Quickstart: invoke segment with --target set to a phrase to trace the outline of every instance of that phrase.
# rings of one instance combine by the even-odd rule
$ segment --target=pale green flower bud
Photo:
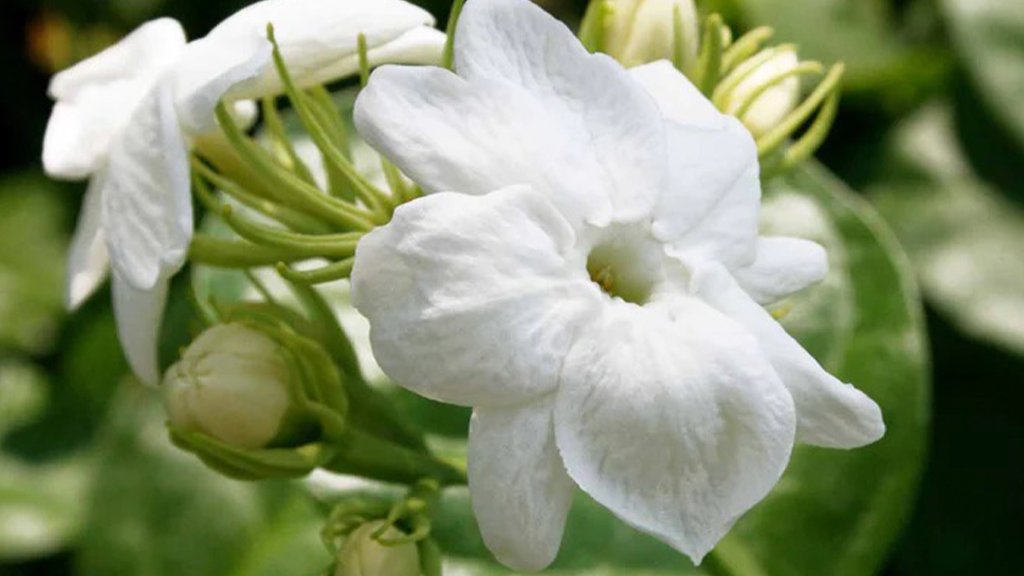
[[[723,111],[738,117],[756,138],[766,133],[781,122],[800,102],[800,82],[798,76],[792,73],[800,64],[794,47],[779,47],[768,60],[758,63],[756,58],[740,65],[737,71],[746,74],[745,78],[730,91],[724,102]],[[756,64],[751,71],[743,72],[742,67]]]
[[[241,479],[288,478],[301,477],[335,457],[339,441],[346,433],[347,400],[341,375],[331,358],[317,342],[301,335],[288,325],[287,315],[272,309],[239,307],[231,312],[238,320],[212,327],[199,336],[185,351],[180,361],[167,371],[163,384],[170,436],[176,445],[193,453],[211,467],[229,476]]]
[[[602,50],[613,57],[627,67],[631,67],[663,59],[695,62],[697,54],[699,39],[699,24],[694,0],[592,0],[607,7],[599,12],[604,16],[603,26]],[[676,12],[679,16],[680,54],[676,55]]]
[[[391,546],[384,545],[373,538],[373,533],[386,524],[383,520],[363,524],[348,536],[344,545],[338,554],[333,576],[417,576],[421,575],[419,554],[416,543],[408,542]],[[391,525],[380,537],[384,540],[401,538],[402,533]]]
[[[252,449],[264,447],[279,435],[289,408],[289,381],[293,377],[290,368],[277,343],[264,333],[243,324],[222,324],[207,330],[190,345],[179,361],[167,371],[163,384],[165,405],[171,425],[182,432],[200,432],[234,447]]]

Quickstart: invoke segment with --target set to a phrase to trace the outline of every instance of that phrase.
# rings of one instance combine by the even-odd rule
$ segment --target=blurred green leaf
[[[828,246],[832,269],[828,280],[791,300],[784,324],[835,374],[865,391],[881,405],[888,425],[886,437],[872,446],[847,452],[798,445],[786,474],[773,492],[741,520],[700,569],[693,568],[687,559],[667,546],[628,527],[582,493],[577,496],[559,556],[550,573],[555,575],[586,574],[613,575],[710,574],[716,576],[802,576],[822,574],[865,576],[876,574],[901,531],[913,504],[924,458],[929,408],[928,360],[919,299],[907,262],[894,237],[872,208],[820,167],[809,166],[771,184],[766,192],[765,231],[811,238]],[[481,541],[463,489],[448,491],[434,531],[450,567],[474,575],[509,574],[492,560]],[[407,407],[437,416],[426,404],[410,403]]]
[[[66,232],[64,228],[66,203],[59,186],[39,174],[30,172],[0,178],[0,347],[33,353],[45,352],[51,347],[62,311],[62,285],[65,263]]]
[[[891,3],[884,0],[737,0],[744,15],[743,22],[748,27],[767,25],[776,29],[775,41],[796,43],[802,57],[821,61],[827,64],[843,61],[847,67],[843,82],[844,90],[883,93],[888,100],[902,106],[920,98],[919,94],[925,87],[933,85],[946,74],[947,60],[944,51],[911,43],[901,38]]]
[[[926,295],[932,303],[962,329],[975,337],[993,342],[1019,354],[1024,354],[1024,268],[1020,264],[1019,247],[1024,246],[1024,212],[978,178],[964,160],[953,130],[949,107],[938,103],[925,109],[898,127],[890,145],[890,154],[899,165],[889,176],[867,190],[881,212],[893,225],[903,244],[910,253]]]
[[[0,528],[0,562],[21,561],[36,558],[63,549],[77,532],[83,511],[82,498],[86,483],[88,470],[86,460],[79,456],[54,464],[36,465],[22,460],[10,454],[0,452]],[[0,439],[9,431],[31,423],[41,416],[46,409],[49,398],[45,374],[35,367],[22,361],[7,359],[0,363]]]
[[[329,559],[321,547],[314,545],[321,520],[306,496],[291,484],[271,483],[256,485],[227,480],[201,465],[197,459],[172,447],[163,424],[163,410],[151,391],[127,385],[116,400],[110,418],[110,425],[97,453],[99,467],[89,500],[89,511],[77,561],[81,575],[133,574],[139,576],[169,575],[222,576],[229,574],[273,574],[277,576],[309,576],[327,565]]]
[[[962,60],[963,68],[978,85],[983,96],[987,102],[1015,134],[1019,146],[1024,147],[1024,109],[1021,105],[1021,96],[1024,92],[1024,0],[941,0],[941,5],[951,30],[956,50]]]

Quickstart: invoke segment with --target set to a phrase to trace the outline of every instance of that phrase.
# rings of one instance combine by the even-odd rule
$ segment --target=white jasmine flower
[[[193,230],[188,160],[189,140],[216,129],[213,109],[222,98],[234,101],[279,93],[282,87],[271,62],[271,47],[266,37],[267,24],[274,23],[282,56],[302,86],[351,75],[358,69],[358,35],[365,34],[370,60],[404,62],[439,61],[445,35],[428,27],[434,23],[429,13],[400,0],[266,0],[244,8],[220,24],[209,35],[186,46],[179,24],[166,18],[146,25],[117,45],[54,78],[50,93],[57,99],[44,148],[44,159],[50,174],[92,178],[71,253],[68,303],[73,307],[86,298],[105,277],[109,251],[113,273],[113,296],[120,340],[133,370],[144,382],[158,381],[156,343],[169,280],[184,264]]]
[[[474,509],[485,541],[499,560],[517,570],[541,570],[556,556],[575,484],[631,525],[657,537],[699,561],[742,514],[767,494],[786,466],[794,440],[832,447],[855,447],[877,440],[885,431],[878,406],[861,392],[829,375],[760,305],[821,279],[827,270],[824,251],[810,241],[757,237],[760,194],[756,149],[749,134],[738,121],[720,113],[666,61],[626,71],[607,56],[587,53],[569,30],[526,0],[469,0],[461,16],[455,43],[455,73],[438,68],[389,66],[378,69],[357,102],[355,116],[361,135],[431,194],[398,208],[391,223],[367,235],[360,243],[352,276],[354,305],[370,320],[372,346],[383,369],[396,383],[432,399],[474,407],[469,443],[469,481]]]

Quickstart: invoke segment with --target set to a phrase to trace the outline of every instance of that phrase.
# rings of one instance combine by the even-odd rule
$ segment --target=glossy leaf
[[[890,156],[902,163],[901,170],[891,170],[890,176],[867,189],[882,215],[891,223],[911,256],[926,296],[938,309],[967,333],[1024,355],[1024,272],[1017,247],[1024,246],[1024,211],[974,174],[964,158],[953,130],[949,107],[937,103],[909,119],[898,128],[890,146]]]

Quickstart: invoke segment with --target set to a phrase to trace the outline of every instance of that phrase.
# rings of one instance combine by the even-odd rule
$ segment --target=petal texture
[[[193,229],[192,211],[186,143],[178,122],[169,82],[163,81],[153,88],[132,116],[131,129],[123,132],[113,146],[103,189],[102,220],[112,264],[123,280],[140,290],[148,290],[178,270],[184,262]]]
[[[618,303],[599,322],[582,333],[567,357],[556,403],[555,424],[557,443],[569,474],[581,488],[628,523],[663,540],[699,562],[744,512],[764,497],[776,483],[788,461],[794,437],[795,419],[792,399],[758,349],[756,341],[732,320],[689,297],[651,309]]]
[[[352,278],[354,306],[370,320],[372,348],[384,372],[397,383],[428,398],[456,404],[485,407],[517,404],[554,390],[563,359],[581,321],[599,301],[599,292],[583,271],[572,273],[566,261],[573,258],[574,234],[569,225],[541,194],[518,186],[480,197],[447,193],[422,198],[398,208],[391,223],[368,234],[358,246]]]
[[[239,41],[247,42],[255,35],[265,38],[267,25],[272,23],[282,55],[297,83],[305,87],[355,73],[359,67],[337,67],[338,62],[358,53],[358,35],[365,34],[368,52],[381,48],[415,28],[432,26],[435,20],[428,12],[412,4],[398,0],[265,0],[246,7],[224,21],[210,32],[205,39],[212,45],[228,51]],[[279,93],[284,89],[275,70],[269,66],[263,73],[235,87],[229,95],[233,98],[252,98]]]
[[[628,69],[631,75],[655,100],[663,116],[668,120],[684,126],[715,130],[724,128],[726,117],[681,73],[666,59],[653,62]]]
[[[69,249],[65,299],[65,304],[69,310],[75,310],[98,288],[107,277],[109,264],[109,258],[101,225],[102,201],[102,188],[105,180],[102,172],[93,176],[84,197],[75,232]]]
[[[525,0],[474,0],[463,10],[456,38],[456,75],[441,69],[383,68],[375,72],[356,104],[355,123],[366,140],[430,192],[451,191],[480,195],[509,185],[527,184],[547,194],[569,219],[604,224],[613,219],[624,221],[646,216],[666,181],[665,141],[657,106],[618,64],[603,55],[589,55],[565,26]]]
[[[723,117],[723,128],[715,129],[668,123],[670,169],[670,188],[659,199],[653,229],[656,236],[670,244],[673,252],[685,259],[723,262],[729,269],[749,265],[755,259],[761,191],[756,147],[749,133],[736,119]]]
[[[742,289],[760,304],[771,304],[802,290],[824,279],[828,271],[827,255],[823,247],[814,242],[798,238],[786,237],[761,237],[757,241],[757,259],[749,266],[735,270],[733,274]]]
[[[113,139],[124,127],[135,108],[162,72],[177,60],[185,44],[184,32],[174,19],[162,18],[144,24],[113,46],[54,76],[49,87],[49,94],[56,102],[44,135],[43,166],[50,176],[73,179],[84,178],[101,168],[105,162]]]
[[[119,340],[131,369],[142,382],[151,386],[156,386],[160,379],[158,357],[158,340],[161,321],[168,291],[168,281],[160,280],[151,290],[139,290],[123,279],[115,272],[112,278],[112,290],[113,304]]]
[[[554,560],[559,548],[568,512],[571,505],[574,485],[566,473],[555,444],[552,422],[553,395],[522,406],[509,408],[475,409],[470,424],[468,473],[473,509],[485,542],[490,550],[501,563],[516,570],[533,572],[545,568]]]
[[[375,71],[356,103],[355,121],[360,133],[368,142],[429,192],[452,191],[479,196],[511,185],[527,184],[551,198],[562,213],[574,220],[608,221],[612,217],[611,199],[602,193],[595,158],[588,152],[588,134],[564,125],[563,118],[523,89],[502,81],[477,81],[471,83],[443,69],[385,66]]]
[[[701,298],[722,312],[737,320],[756,336],[764,353],[793,397],[797,412],[798,424],[797,439],[805,443],[834,448],[854,448],[874,442],[884,435],[885,427],[880,409],[874,401],[851,385],[843,383],[829,373],[760,306],[747,296],[728,273],[719,267],[710,266],[698,272],[694,279],[695,290]]]
[[[621,221],[646,216],[666,181],[665,139],[658,109],[646,93],[617,62],[605,55],[588,53],[568,28],[536,5],[525,0],[475,0],[467,5],[459,19],[455,49],[455,68],[459,75],[470,80],[507,81],[524,89],[577,129],[589,135],[589,146],[597,162],[596,168],[602,184],[613,203],[617,220]]]

